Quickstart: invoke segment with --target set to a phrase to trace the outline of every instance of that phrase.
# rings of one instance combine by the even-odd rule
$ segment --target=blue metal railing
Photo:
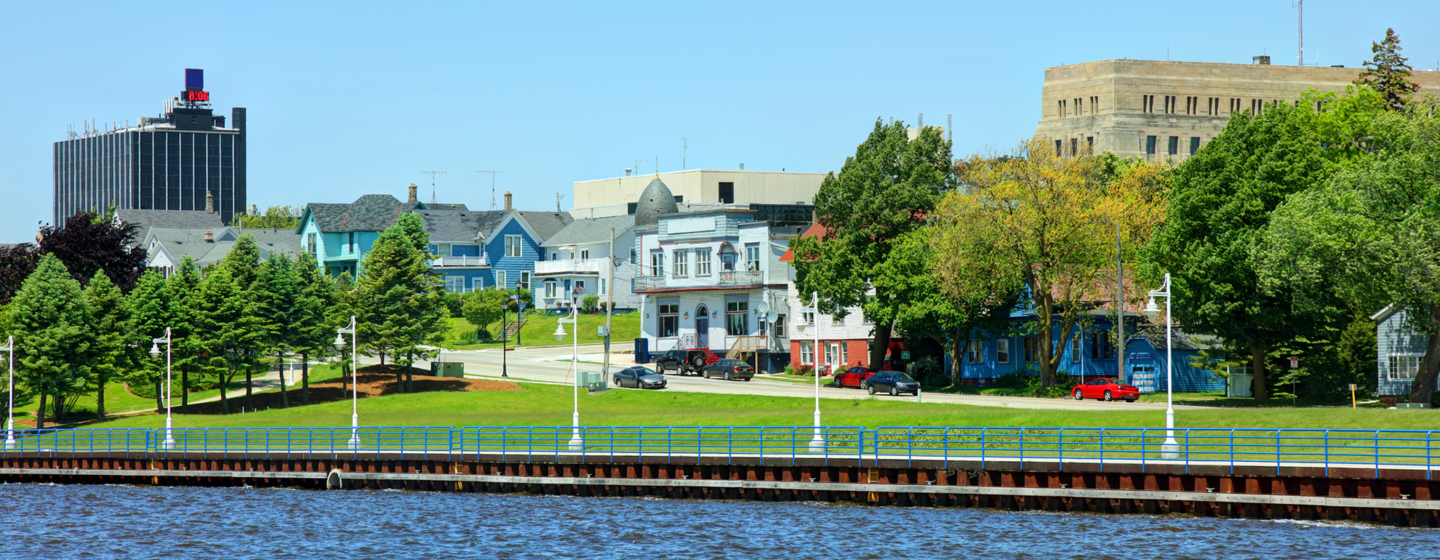
[[[815,428],[806,426],[708,427],[643,426],[602,427],[421,427],[303,428],[134,428],[0,431],[8,439],[0,457],[16,454],[80,455],[119,452],[158,456],[174,453],[216,452],[256,454],[269,458],[322,455],[371,456],[399,453],[421,459],[460,459],[496,455],[503,459],[558,459],[574,455],[599,457],[662,456],[668,459],[700,455],[725,458],[728,464],[743,457],[824,459],[855,458],[862,464],[884,460],[939,460],[947,469],[951,460],[979,461],[982,469],[991,461],[1056,463],[1062,470],[1067,463],[1137,464],[1144,470],[1149,464],[1183,465],[1186,471],[1197,465],[1252,466],[1322,466],[1327,472],[1333,467],[1424,467],[1428,479],[1440,465],[1440,436],[1429,430],[1319,430],[1099,428],[1025,427],[829,427],[820,429],[818,442]]]

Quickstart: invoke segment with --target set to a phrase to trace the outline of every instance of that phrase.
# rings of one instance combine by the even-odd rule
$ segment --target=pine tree
[[[7,309],[9,324],[15,337],[17,381],[26,384],[27,390],[40,396],[40,406],[37,428],[44,428],[47,398],[53,399],[56,423],[64,421],[65,399],[83,392],[93,377],[93,359],[96,343],[89,307],[79,282],[71,278],[67,269],[55,255],[47,254],[41,257],[36,269],[24,282]]]
[[[239,372],[245,372],[248,377],[253,368],[260,344],[261,332],[258,322],[247,299],[250,294],[240,289],[226,266],[212,268],[201,285],[198,310],[197,335],[200,350],[210,356],[206,365],[218,375],[222,406],[225,413],[229,413],[227,393],[230,380]]]
[[[416,358],[427,354],[422,345],[440,342],[443,338],[443,327],[448,311],[443,301],[443,287],[439,277],[430,269],[431,259],[428,250],[428,235],[419,216],[405,213],[396,223],[381,234],[365,258],[359,283],[359,303],[362,341],[370,347],[393,352],[397,364],[404,366],[407,373]],[[414,378],[396,378],[409,390]]]
[[[334,280],[317,266],[314,256],[308,253],[302,253],[297,260],[295,268],[299,294],[296,302],[295,335],[293,346],[300,352],[302,364],[302,404],[310,404],[309,392],[308,359],[325,355],[332,346],[333,330],[325,313],[337,302]]]
[[[261,347],[275,356],[280,375],[280,389],[283,407],[288,408],[288,393],[285,388],[283,371],[285,354],[294,347],[299,336],[303,294],[297,282],[293,262],[287,255],[272,254],[264,263],[250,291],[250,300],[254,308],[253,312],[261,332]]]
[[[164,322],[157,337],[163,334],[163,327],[170,326],[172,333],[172,368],[179,368],[181,381],[181,413],[188,413],[189,372],[203,370],[202,352],[203,346],[197,334],[201,320],[200,297],[202,278],[201,272],[191,257],[187,255],[182,260],[177,270],[166,281],[166,297],[169,304]]]
[[[1386,105],[1390,110],[1402,110],[1413,94],[1419,90],[1419,85],[1409,80],[1413,71],[1405,58],[1399,54],[1402,49],[1398,36],[1392,28],[1388,28],[1384,39],[1378,43],[1372,43],[1373,60],[1362,63],[1366,67],[1355,83],[1370,87],[1384,96]]]
[[[249,290],[259,273],[262,256],[261,251],[253,236],[249,234],[242,234],[234,243],[230,250],[221,261],[220,265],[228,270],[240,290]]]
[[[130,342],[146,350],[150,348],[154,339],[163,337],[167,326],[171,326],[172,309],[171,294],[166,282],[158,272],[146,271],[129,297],[132,314],[132,334]],[[164,375],[165,362],[163,356],[157,360],[146,353],[136,361],[136,367],[131,369],[125,378],[132,385],[142,384],[158,386],[159,381]],[[167,350],[171,353],[172,360],[180,355],[179,348],[173,347]],[[157,407],[161,407],[161,392],[156,390]],[[175,333],[172,328],[172,345],[175,345]]]
[[[110,280],[103,270],[98,270],[86,289],[86,296],[91,312],[96,342],[94,371],[97,390],[97,418],[105,419],[105,384],[118,378],[135,364],[137,355],[130,302]],[[151,276],[154,272],[147,272],[145,276]]]
[[[327,309],[327,329],[332,331],[336,329],[349,327],[351,318],[355,317],[358,322],[357,309],[357,302],[359,298],[359,289],[348,272],[344,272],[336,279],[334,289],[334,304]],[[348,391],[351,378],[350,361],[345,359],[344,351],[339,351],[338,355],[342,376],[342,391]],[[359,351],[352,344],[350,351]]]

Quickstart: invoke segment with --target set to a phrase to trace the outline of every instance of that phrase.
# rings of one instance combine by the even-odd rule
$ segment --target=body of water
[[[1440,557],[1440,531],[1356,524],[1171,517],[1007,512],[978,509],[885,508],[807,503],[732,502],[373,491],[314,491],[275,489],[8,484],[0,486],[0,558],[247,558],[323,560],[361,558],[556,558],[615,559],[718,558],[751,559],[892,559],[905,558],[986,559],[1031,558],[1122,559],[1369,558],[1402,559]]]

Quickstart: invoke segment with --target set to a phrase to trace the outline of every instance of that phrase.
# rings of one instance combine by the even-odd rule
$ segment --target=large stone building
[[[1264,105],[1278,102],[1295,103],[1306,90],[1342,91],[1357,78],[1360,68],[1279,66],[1269,64],[1269,57],[1256,57],[1255,64],[1205,63],[1114,59],[1047,68],[1042,93],[1042,117],[1034,137],[1052,144],[1059,153],[1070,155],[1090,149],[1097,153],[1108,151],[1120,157],[1142,157],[1152,161],[1183,161],[1220,133],[1232,113],[1261,111]],[[1415,71],[1410,80],[1421,85],[1421,93],[1440,93],[1440,72]]]

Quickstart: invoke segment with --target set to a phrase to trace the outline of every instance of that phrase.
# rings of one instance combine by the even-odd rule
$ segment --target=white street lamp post
[[[814,392],[815,398],[814,421],[814,435],[809,445],[809,450],[813,453],[823,453],[826,449],[826,443],[822,435],[819,390],[820,368],[820,341],[818,320],[815,320],[815,340],[814,355],[816,366],[814,370],[815,383]],[[812,317],[818,317],[818,292],[812,292]]]
[[[578,410],[578,390],[579,384],[578,373],[578,308],[575,304],[572,293],[572,298],[569,317],[557,319],[557,328],[554,334],[557,341],[562,341],[566,334],[562,324],[567,323],[573,323],[574,333],[574,341],[572,351],[572,367],[574,371],[572,398],[573,403],[572,426],[572,438],[568,441],[569,450],[578,451],[584,448],[580,430],[580,416]]]
[[[9,352],[9,381],[8,386],[9,390],[8,395],[9,402],[7,407],[8,415],[6,427],[6,432],[5,449],[9,450],[14,448],[16,444],[14,437],[13,411],[14,403],[14,370],[13,366],[14,358],[14,336],[10,335],[6,346],[0,349]]]
[[[1173,383],[1172,328],[1173,320],[1171,314],[1172,293],[1170,275],[1165,272],[1164,277],[1164,283],[1160,290],[1153,290],[1149,292],[1150,299],[1145,310],[1146,315],[1153,321],[1160,312],[1153,298],[1164,297],[1166,301],[1165,313],[1166,321],[1166,386],[1167,398],[1166,421],[1166,438],[1162,446],[1162,457],[1169,459],[1179,458],[1179,445],[1174,436]]]
[[[152,357],[158,358],[160,353],[158,344],[162,343],[166,344],[166,389],[165,393],[166,413],[166,437],[162,445],[163,449],[173,449],[175,445],[172,432],[172,426],[171,403],[172,399],[171,376],[171,367],[172,363],[171,354],[172,343],[170,326],[166,328],[164,337],[152,339],[152,346],[150,353]]]
[[[346,344],[343,338],[343,334],[351,334],[352,369],[352,435],[348,442],[349,449],[358,450],[360,446],[360,440],[358,436],[358,347],[356,321],[356,317],[352,315],[349,326],[345,328],[337,328],[337,336],[333,344],[337,350],[342,350]]]

